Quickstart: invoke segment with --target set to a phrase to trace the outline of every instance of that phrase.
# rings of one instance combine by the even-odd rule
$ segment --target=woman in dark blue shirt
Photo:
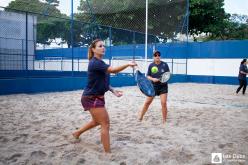
[[[243,95],[245,94],[247,83],[246,77],[248,73],[248,71],[247,66],[246,66],[248,62],[247,63],[247,59],[243,59],[240,65],[239,69],[239,73],[238,77],[240,86],[237,88],[236,93],[237,95],[239,91],[243,88],[243,92],[242,90]]]
[[[166,121],[167,113],[167,100],[168,86],[167,82],[165,83],[161,83],[159,79],[164,72],[170,72],[169,68],[167,63],[160,60],[161,53],[158,51],[156,51],[153,53],[154,61],[149,65],[147,74],[147,78],[152,81],[153,86],[155,91],[155,95],[160,96],[161,103],[162,109],[162,113],[163,123],[167,122]],[[147,97],[143,107],[140,113],[139,120],[142,121],[143,117],[147,111],[154,98],[155,97]],[[155,72],[152,70],[155,69]]]
[[[77,140],[81,134],[86,131],[99,125],[101,125],[101,140],[105,152],[110,152],[109,124],[109,116],[107,111],[105,107],[105,101],[104,96],[105,92],[110,90],[114,95],[118,97],[122,96],[122,92],[115,90],[109,85],[110,73],[117,73],[129,67],[133,67],[137,65],[134,61],[127,64],[120,66],[116,67],[112,67],[105,63],[102,59],[105,53],[105,49],[103,41],[99,39],[95,39],[92,43],[89,48],[88,53],[89,64],[88,65],[88,81],[81,98],[81,102],[83,107],[85,111],[89,111],[92,117],[92,120],[73,133],[73,135]]]

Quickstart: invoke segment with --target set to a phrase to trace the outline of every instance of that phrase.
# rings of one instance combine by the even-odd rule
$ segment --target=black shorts
[[[157,96],[162,95],[160,94],[168,93],[168,84],[167,83],[165,84],[159,84],[153,85],[154,87],[156,97]]]

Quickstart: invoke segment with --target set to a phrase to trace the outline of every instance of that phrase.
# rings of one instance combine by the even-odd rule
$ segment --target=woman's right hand
[[[160,80],[156,78],[152,78],[152,81],[155,82],[159,82]]]
[[[137,63],[134,61],[132,61],[128,63],[128,66],[133,67],[137,66]]]
[[[159,82],[160,80],[156,78],[150,77],[152,76],[147,76],[148,79],[153,82]]]

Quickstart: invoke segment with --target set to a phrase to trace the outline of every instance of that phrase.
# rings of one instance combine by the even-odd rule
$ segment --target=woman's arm
[[[247,75],[248,74],[248,70],[246,66],[245,65],[241,65],[239,69],[241,74],[243,74]]]
[[[117,73],[125,69],[130,66],[131,67],[137,66],[137,64],[133,61],[129,63],[121,66],[113,67],[109,66],[111,67],[108,67],[107,72],[110,73]]]
[[[110,73],[117,73],[125,69],[129,66],[129,64],[125,64],[125,65],[114,67],[110,67],[112,66],[108,67],[107,72]]]
[[[247,72],[241,71],[239,72],[242,74],[248,74]]]
[[[159,79],[151,77],[152,76],[147,76],[147,78],[151,81],[155,82],[159,82]]]

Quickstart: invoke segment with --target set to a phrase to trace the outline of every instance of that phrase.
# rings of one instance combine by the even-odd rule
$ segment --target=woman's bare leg
[[[160,97],[162,109],[162,113],[163,123],[167,122],[166,121],[167,115],[167,93],[163,93],[165,94],[161,94]]]
[[[143,117],[147,111],[154,98],[155,97],[147,97],[142,109],[140,113],[139,120],[142,121],[143,119]]]
[[[101,125],[101,141],[103,145],[104,150],[106,153],[110,153],[111,152],[110,147],[110,143],[109,128],[110,126],[108,113],[105,108],[92,108],[90,111],[91,114],[95,122]]]

